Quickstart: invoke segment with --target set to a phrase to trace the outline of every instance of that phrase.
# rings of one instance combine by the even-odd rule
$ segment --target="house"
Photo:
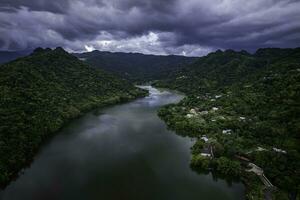
[[[190,113],[196,115],[197,113],[196,109],[190,109]]]
[[[245,121],[247,119],[244,117],[240,117],[238,118],[242,121]]]
[[[211,157],[211,154],[207,153],[202,153],[199,155],[206,157]]]
[[[188,114],[187,113],[186,118],[191,118],[195,115],[191,114]]]
[[[213,107],[212,110],[215,111],[219,110],[219,108],[215,107]]]
[[[185,76],[181,76],[179,77],[175,78],[177,79],[184,79],[188,77]]]
[[[200,155],[206,157],[212,157],[210,149],[208,146],[207,146],[203,148]]]
[[[231,135],[232,131],[231,129],[225,129],[227,130],[223,130],[222,133],[227,135]]]
[[[257,151],[266,151],[267,149],[261,147],[257,147]]]
[[[203,142],[208,142],[209,139],[208,139],[206,135],[204,135],[200,138],[203,140],[205,141]]]
[[[284,150],[277,148],[273,147],[273,149],[275,152],[282,153],[286,154],[287,152]]]
[[[208,111],[202,111],[198,114],[203,115],[205,115],[209,113]]]

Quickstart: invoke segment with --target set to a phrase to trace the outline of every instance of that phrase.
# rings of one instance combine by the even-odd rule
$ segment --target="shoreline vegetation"
[[[159,117],[164,120],[168,127],[178,134],[195,138],[196,142],[191,149],[190,167],[198,173],[212,173],[214,179],[225,179],[228,183],[238,180],[243,182],[246,187],[245,199],[252,200],[272,199],[277,200],[300,200],[300,119],[300,48],[292,49],[277,49],[269,48],[259,50],[253,54],[243,51],[237,52],[232,50],[216,51],[198,59],[192,64],[169,73],[164,73],[160,80],[151,82],[154,87],[171,89],[186,95],[178,104],[164,105],[158,112]],[[58,47],[54,50],[38,48],[29,56],[4,64],[0,66],[0,186],[5,187],[25,167],[31,162],[41,145],[50,138],[68,122],[95,108],[100,108],[146,96],[148,92],[134,86],[131,82],[90,66]]]
[[[212,173],[214,177],[222,178],[230,182],[237,179],[242,181],[246,187],[245,199],[251,200],[269,199],[282,200],[298,200],[300,191],[300,152],[299,147],[300,85],[300,48],[296,49],[260,49],[253,55],[243,51],[237,52],[230,50],[212,53],[200,59],[194,64],[179,72],[173,73],[167,79],[154,82],[153,86],[177,90],[186,94],[185,98],[177,104],[173,104],[162,107],[158,113],[159,117],[164,120],[168,127],[180,135],[196,138],[196,142],[191,149],[191,159],[190,164],[191,168],[199,173]]]
[[[5,187],[21,173],[20,170],[29,165],[36,154],[41,145],[54,135],[66,124],[72,120],[95,108],[102,108],[107,106],[125,102],[141,97],[147,96],[148,92],[139,88],[135,87],[130,83],[105,72],[88,66],[59,47],[54,50],[38,48],[30,56],[24,57],[0,66],[0,87],[1,91],[0,118],[1,123],[0,128],[0,184],[1,188]]]

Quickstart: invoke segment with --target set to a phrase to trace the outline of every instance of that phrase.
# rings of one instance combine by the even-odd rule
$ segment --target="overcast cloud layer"
[[[21,50],[33,48],[40,46],[45,47],[61,46],[70,51],[90,51],[95,49],[111,51],[136,52],[151,54],[174,54],[198,56],[206,54],[217,49],[226,49],[231,48],[237,50],[244,49],[252,51],[262,47],[300,47],[300,0],[0,0],[0,50]]]

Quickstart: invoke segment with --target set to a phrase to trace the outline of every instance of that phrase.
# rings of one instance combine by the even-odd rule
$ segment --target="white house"
[[[226,129],[221,132],[224,134],[231,135],[232,131],[231,129]]]
[[[194,109],[190,109],[190,113],[196,115],[197,113],[198,112]]]
[[[262,147],[257,147],[257,151],[265,151],[268,150]]]
[[[191,118],[195,115],[191,114],[187,114],[186,116],[187,118]]]
[[[275,152],[282,153],[286,154],[287,152],[284,150],[277,148],[273,147],[273,149]]]
[[[218,111],[220,109],[216,107],[213,107],[212,110],[214,111]]]
[[[202,111],[198,114],[203,115],[205,115],[209,113],[208,111]]]
[[[208,139],[206,135],[204,135],[200,138],[206,142],[208,142],[209,139]]]
[[[247,119],[244,117],[239,117],[240,120],[245,121]]]
[[[201,153],[201,156],[207,157],[211,157],[211,154],[207,153]]]

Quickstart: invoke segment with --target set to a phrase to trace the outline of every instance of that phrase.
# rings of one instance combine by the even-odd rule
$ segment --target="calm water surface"
[[[167,130],[166,125],[157,116],[157,110],[163,105],[178,102],[183,96],[167,91],[160,91],[151,87],[146,87],[150,92],[150,96],[126,104],[114,106],[97,112],[92,112],[79,119],[75,120],[62,130],[47,144],[42,148],[32,163],[16,181],[11,183],[5,190],[0,192],[0,198],[4,200],[108,200],[195,200],[243,200],[244,188],[242,184],[235,184],[229,185],[223,180],[214,181],[211,175],[198,175],[189,168],[190,148],[193,143],[191,139],[178,136],[171,131]]]

